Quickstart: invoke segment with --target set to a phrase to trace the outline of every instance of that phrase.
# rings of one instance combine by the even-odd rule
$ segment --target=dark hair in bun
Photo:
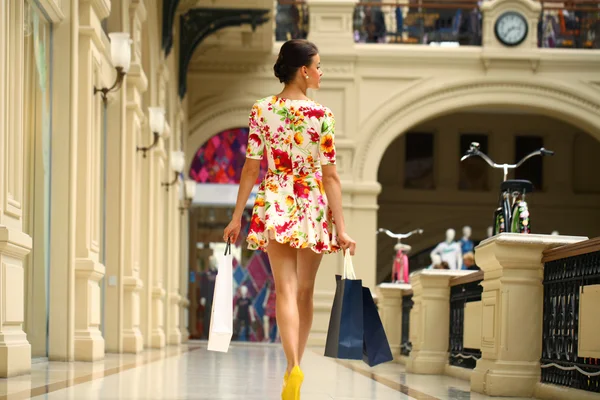
[[[299,68],[303,66],[309,67],[312,63],[313,57],[319,53],[316,45],[306,40],[298,39],[294,39],[286,42],[281,47],[278,58],[273,68],[275,76],[279,79],[280,82],[286,84],[292,81],[295,77]]]

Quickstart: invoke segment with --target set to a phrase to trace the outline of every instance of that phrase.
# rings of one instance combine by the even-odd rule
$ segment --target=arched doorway
[[[208,333],[217,261],[214,255],[223,251],[222,230],[230,220],[235,205],[242,168],[244,164],[249,130],[245,128],[234,128],[225,130],[211,137],[197,149],[190,163],[189,176],[198,183],[196,200],[191,216],[190,242],[195,248],[191,250],[190,265],[190,287],[191,301],[190,330],[192,338],[206,338]],[[253,199],[248,202],[243,219],[242,236],[232,251],[234,258],[233,273],[235,314],[234,319],[234,340],[251,341],[276,341],[276,324],[274,318],[274,292],[272,275],[268,259],[265,253],[247,251],[244,238],[249,224]],[[268,169],[266,157],[261,165],[260,181]]]
[[[491,168],[481,160],[474,159],[461,163],[460,158],[474,141],[479,142],[482,150],[498,162],[513,163],[532,151],[542,147],[557,151],[555,157],[531,159],[508,177],[531,180],[536,190],[527,198],[532,216],[532,233],[548,234],[555,231],[569,235],[598,236],[600,232],[597,222],[600,218],[600,179],[594,172],[594,152],[600,152],[600,141],[575,125],[537,113],[503,109],[479,108],[443,115],[421,123],[396,138],[387,149],[379,166],[378,180],[382,187],[379,197],[378,225],[399,232],[421,228],[425,233],[406,240],[413,247],[408,257],[411,271],[428,267],[431,263],[429,252],[440,242],[444,241],[446,229],[455,229],[457,241],[462,238],[463,226],[472,227],[472,240],[476,243],[488,237],[488,227],[492,225],[492,216],[497,204],[502,172]],[[395,241],[382,236],[378,238],[378,281],[386,280],[390,272]]]
[[[597,145],[600,135],[600,104],[586,87],[563,87],[551,82],[489,80],[448,80],[440,79],[417,85],[386,103],[360,129],[367,139],[358,148],[353,164],[353,175],[361,181],[382,183],[382,191],[379,197],[378,226],[402,232],[420,228],[426,230],[424,235],[409,239],[413,252],[420,252],[443,240],[445,228],[453,227],[459,240],[463,225],[472,225],[475,240],[484,238],[496,203],[500,176],[487,169],[473,167],[465,171],[458,161],[462,147],[470,138],[489,136],[488,151],[499,162],[512,162],[519,154],[519,148],[541,144],[557,151],[557,155],[543,164],[544,175],[552,180],[551,184],[528,199],[536,214],[537,227],[533,230],[539,233],[550,233],[553,229],[565,234],[574,233],[592,236],[600,234],[588,221],[597,221],[600,217],[597,207],[600,203],[595,177],[589,174],[584,178],[577,178],[568,170],[590,170],[590,157],[574,157]],[[378,281],[385,279],[393,256],[393,240],[382,237],[378,239]],[[565,208],[571,218],[559,223],[551,212]],[[513,130],[508,139],[499,133],[498,129]],[[569,130],[569,135],[552,134],[556,129]],[[537,128],[529,123],[534,120],[545,122]],[[430,146],[430,155],[423,154],[423,146]],[[573,198],[580,207],[567,207]],[[465,220],[465,211],[473,215],[469,222]],[[395,170],[396,176],[385,171]],[[454,132],[448,132],[449,127],[454,127]],[[406,165],[412,165],[407,174]],[[469,121],[481,121],[471,125]]]

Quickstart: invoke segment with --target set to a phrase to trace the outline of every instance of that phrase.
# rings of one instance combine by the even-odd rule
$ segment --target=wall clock
[[[507,46],[516,46],[522,43],[526,39],[528,32],[528,22],[522,14],[513,11],[509,11],[500,15],[497,19],[495,25],[495,35],[501,43]]]

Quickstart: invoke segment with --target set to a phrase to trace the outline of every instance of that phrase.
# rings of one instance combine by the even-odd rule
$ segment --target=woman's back
[[[321,165],[335,165],[334,127],[334,117],[330,110],[310,100],[292,100],[270,96],[255,103],[250,114],[250,132],[246,154],[248,158],[260,159],[267,156],[269,168],[259,188],[248,238],[251,249],[264,248],[270,239],[274,239],[281,243],[290,243],[293,247],[304,248],[309,247],[318,252],[338,250],[337,244],[333,238],[334,228],[323,186]]]
[[[290,100],[271,96],[254,103],[250,118],[250,131],[247,154],[248,158],[262,158],[265,148],[268,156],[269,169],[272,173],[283,174],[290,173],[301,176],[320,170],[320,165],[335,164],[335,152],[333,135],[334,131],[334,120],[333,115],[329,109],[310,100]]]

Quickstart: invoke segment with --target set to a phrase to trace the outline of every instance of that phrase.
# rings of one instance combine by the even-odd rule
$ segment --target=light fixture
[[[174,180],[171,182],[163,182],[161,185],[165,187],[168,192],[170,186],[172,186],[178,182],[179,176],[182,172],[184,168],[185,162],[185,154],[181,151],[172,151],[170,156],[171,168],[175,174]]]
[[[94,87],[94,95],[99,92],[101,92],[104,103],[106,103],[108,93],[119,90],[121,87],[125,76],[129,69],[131,60],[131,45],[132,41],[129,33],[120,32],[122,33],[111,33],[108,35],[111,40],[111,56],[113,65],[117,72],[117,76],[113,85],[109,88],[98,88]]]
[[[184,182],[184,196],[183,205],[178,208],[183,216],[184,211],[189,209],[192,203],[196,193],[196,189],[197,185],[196,181],[192,179],[186,179]]]
[[[148,107],[149,115],[149,123],[151,132],[153,133],[154,139],[150,146],[142,147],[137,147],[137,151],[143,151],[143,157],[146,158],[146,153],[157,145],[160,137],[163,134],[165,126],[165,112],[163,108],[159,107]]]

